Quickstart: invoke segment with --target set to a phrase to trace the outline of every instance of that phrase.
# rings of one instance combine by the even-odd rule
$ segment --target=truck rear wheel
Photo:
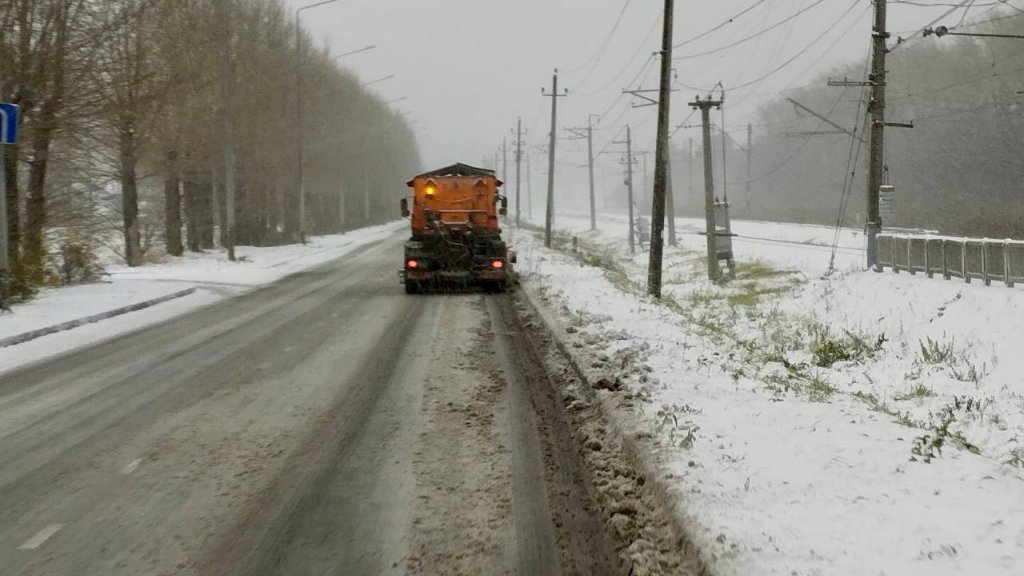
[[[415,294],[419,294],[422,292],[422,288],[419,282],[405,281],[405,293],[410,295]]]

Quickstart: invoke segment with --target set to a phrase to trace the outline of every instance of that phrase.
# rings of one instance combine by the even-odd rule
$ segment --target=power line
[[[652,36],[657,29],[662,17],[660,11],[653,24],[645,35],[643,40],[629,59],[624,67],[603,86],[593,91],[584,93],[578,93],[577,95],[583,97],[593,96],[604,91],[609,87],[630,69],[636,59],[642,52],[645,46],[647,46]]]
[[[740,90],[757,84],[779,72],[791,64],[809,51],[826,36],[832,32],[861,2],[859,0],[855,0],[843,14],[829,26],[818,36],[793,56],[780,65],[760,77],[738,85],[730,89],[732,90]],[[709,90],[684,85],[684,87],[701,92],[714,91],[714,87]]]
[[[693,59],[713,54],[727,50],[757,38],[780,27],[785,24],[794,20],[805,13],[824,2],[824,0],[816,0],[816,1],[786,18],[777,22],[776,23],[753,34],[747,36],[729,44],[717,48],[694,54],[676,57],[672,60],[679,61]]]
[[[589,65],[590,69],[585,78],[579,84],[584,85],[607,51],[611,41],[617,31],[632,0],[626,0],[611,30],[601,45],[584,64],[574,69],[563,72],[566,74],[573,74],[586,69]]]
[[[679,48],[697,41],[719,30],[732,23],[736,20],[750,12],[768,0],[757,0],[754,4],[743,10],[734,16],[731,17],[724,22],[712,28],[689,39],[674,45],[673,48]]]

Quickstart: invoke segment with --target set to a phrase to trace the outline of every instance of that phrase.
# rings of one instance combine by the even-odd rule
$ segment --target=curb
[[[20,344],[45,336],[69,330],[85,325],[94,323],[121,315],[145,309],[163,303],[190,295],[198,291],[196,286],[157,298],[145,301],[86,317],[69,321],[9,337],[0,339],[0,349]]]
[[[549,334],[559,353],[567,362],[572,372],[583,385],[581,388],[587,401],[596,407],[609,430],[621,443],[624,455],[633,467],[644,474],[648,481],[645,487],[658,505],[666,511],[678,534],[683,535],[684,541],[680,542],[680,550],[686,558],[696,564],[698,575],[705,575],[710,573],[709,569],[701,549],[691,538],[692,528],[687,526],[678,503],[672,497],[673,488],[667,484],[655,459],[615,418],[610,407],[601,399],[593,387],[593,380],[562,338],[563,332],[558,317],[552,317],[552,312],[538,304],[538,295],[531,288],[520,282],[521,301],[534,312],[542,324],[543,330]]]

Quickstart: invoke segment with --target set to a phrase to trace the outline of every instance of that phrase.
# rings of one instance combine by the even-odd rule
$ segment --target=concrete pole
[[[587,130],[588,152],[589,191],[590,217],[590,224],[592,232],[597,229],[596,222],[596,208],[595,191],[594,168],[593,139],[593,120],[596,115],[588,115],[588,122]]]
[[[545,246],[550,249],[552,241],[552,229],[554,225],[554,193],[555,163],[557,128],[557,102],[560,95],[558,91],[558,72],[556,68],[553,75],[552,86],[552,93],[548,95],[552,99],[551,122],[549,145],[548,181],[546,205],[545,236]]]
[[[710,119],[710,108],[719,103],[708,100],[702,101],[698,99],[696,103],[701,110],[702,116],[705,188],[705,205],[707,248],[707,260],[708,276],[710,280],[717,281],[722,277],[717,257],[717,240],[715,214],[714,179],[712,157],[713,151],[712,147]]]
[[[531,160],[531,156],[528,152],[526,156],[527,178],[527,211],[528,219],[532,220],[533,213],[532,210],[532,181]]]
[[[629,239],[630,254],[635,254],[635,228],[634,205],[633,180],[633,165],[634,161],[632,151],[631,127],[627,124],[626,128],[627,138],[626,137],[627,153],[626,163],[627,169],[627,176],[626,181],[628,196],[628,217]]]

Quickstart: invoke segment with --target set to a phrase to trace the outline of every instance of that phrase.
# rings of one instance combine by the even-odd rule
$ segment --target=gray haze
[[[586,124],[587,114],[603,114],[596,145],[600,150],[618,150],[606,145],[627,121],[634,126],[638,150],[653,149],[654,108],[630,109],[631,98],[619,96],[622,88],[657,87],[657,64],[648,60],[660,46],[662,0],[516,0],[345,0],[303,12],[301,24],[336,55],[376,43],[376,49],[339,60],[367,82],[393,73],[396,77],[373,87],[385,99],[409,98],[394,105],[414,122],[425,165],[430,166],[457,161],[481,164],[484,157],[492,158],[521,115],[531,144],[542,144],[548,131],[550,99],[540,97],[541,86],[550,86],[552,68],[562,69],[560,82],[571,94],[559,102],[559,138],[567,135],[562,128]],[[698,89],[704,92],[721,80],[727,91],[726,125],[730,131],[757,120],[758,104],[779,97],[781,91],[820,80],[822,76],[853,63],[864,63],[870,38],[872,2],[863,0],[706,0],[677,2],[675,43],[685,42],[753,6],[752,10],[715,32],[676,49],[677,58],[719,48],[768,28],[805,9],[802,15],[736,47],[705,56],[676,61],[678,93],[673,96],[673,125],[692,119],[687,105]],[[890,32],[908,37],[950,8],[948,2],[924,7],[890,1]],[[586,172],[577,168],[586,158],[581,142],[560,141],[559,177],[564,186],[583,186]],[[602,156],[599,178],[609,187],[619,183],[618,153]],[[626,11],[606,50],[601,49],[625,3]],[[965,15],[960,9],[938,23],[953,26]],[[684,128],[676,133],[677,143],[698,133]],[[972,8],[967,18],[981,18],[990,7]],[[286,0],[293,7],[308,5],[312,0]],[[730,93],[730,85],[743,87]]]

